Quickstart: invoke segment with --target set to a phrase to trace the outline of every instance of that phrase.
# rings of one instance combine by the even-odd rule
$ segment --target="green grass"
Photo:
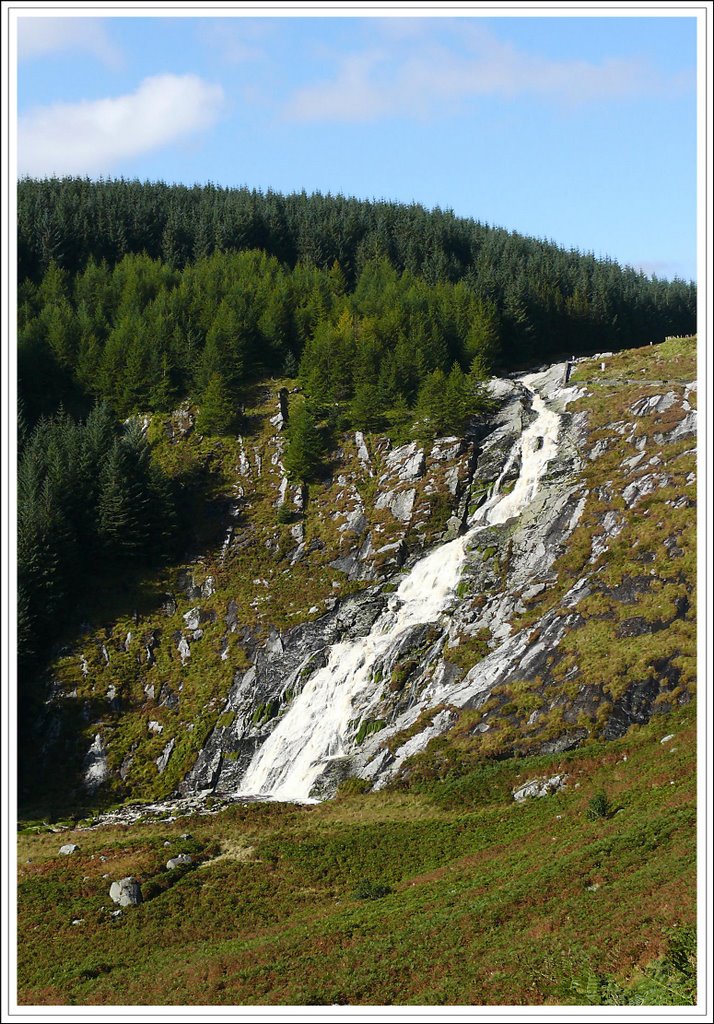
[[[113,1005],[119,997],[128,1004],[247,1005],[457,1005],[586,1003],[595,991],[604,1002],[624,992],[647,1001],[643,978],[673,977],[671,939],[694,925],[695,715],[690,705],[610,744],[594,744],[561,756],[511,760],[479,767],[466,775],[398,792],[344,792],[337,801],[310,807],[274,804],[234,806],[215,816],[57,834],[25,830],[19,835],[19,974],[21,1002]],[[130,874],[139,878],[151,899],[113,919],[107,892],[111,880]],[[514,805],[510,791],[531,777],[563,771],[569,776],[566,789],[554,796]],[[589,822],[586,808],[601,788],[620,811]],[[167,857],[190,851],[201,865],[173,873],[164,870]],[[60,859],[58,847],[69,840],[79,843],[80,853]],[[671,987],[689,1001],[693,990],[678,978]],[[676,733],[670,745],[658,742],[665,732]],[[690,962],[691,944],[679,958]],[[178,838],[190,827],[191,840]]]

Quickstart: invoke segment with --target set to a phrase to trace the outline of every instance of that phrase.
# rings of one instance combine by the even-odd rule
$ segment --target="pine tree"
[[[98,502],[97,531],[104,549],[117,556],[131,539],[130,534],[134,522],[130,490],[127,480],[124,453],[120,442],[116,441],[108,456],[101,475],[101,487]]]
[[[415,422],[414,426],[417,436],[425,440],[431,439],[443,433],[448,417],[446,405],[446,394],[447,378],[442,369],[437,369],[425,377],[419,390],[417,402],[415,409]]]
[[[146,551],[150,544],[149,525],[150,494],[149,490],[150,458],[148,446],[137,423],[129,422],[123,436],[115,442],[108,456],[101,474],[97,511],[99,539],[109,554],[117,558],[125,557],[130,559]]]
[[[174,407],[177,396],[177,389],[174,384],[168,352],[162,352],[160,359],[160,368],[153,374],[154,382],[148,393],[148,403],[150,408],[157,411],[168,412]]]
[[[477,417],[486,415],[494,411],[495,403],[488,389],[488,382],[489,376],[480,357],[476,357],[473,361],[464,382],[466,415],[470,417]]]
[[[294,354],[291,350],[288,350],[283,361],[282,374],[286,377],[293,378],[297,377],[299,364]]]
[[[377,380],[373,377],[369,377],[365,375],[356,384],[354,396],[351,403],[351,414],[354,425],[360,429],[370,431],[379,429],[383,422],[383,409]]]
[[[291,411],[288,430],[288,442],[283,460],[288,476],[292,479],[306,482],[314,478],[321,467],[325,452],[325,447],[322,435],[317,425],[315,416],[307,402],[303,402]]]
[[[76,353],[77,331],[74,312],[70,304],[66,298],[62,298],[56,302],[46,305],[43,309],[40,317],[46,333],[46,338],[60,366],[69,367],[74,365]]]
[[[229,433],[235,424],[236,416],[236,411],[225,382],[220,373],[214,373],[210,378],[201,397],[200,406],[196,421],[197,432],[213,435],[220,435]]]

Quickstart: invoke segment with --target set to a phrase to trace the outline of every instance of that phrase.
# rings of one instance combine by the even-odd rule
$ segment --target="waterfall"
[[[374,670],[396,646],[405,631],[417,625],[437,622],[452,604],[464,564],[469,541],[476,532],[492,524],[500,524],[519,514],[534,497],[547,464],[556,453],[560,416],[548,408],[530,383],[533,377],[523,377],[522,383],[532,396],[532,407],[537,416],[517,439],[487,501],[473,514],[466,534],[440,546],[415,563],[366,637],[332,644],[325,666],[315,672],[254,756],[240,783],[241,793],[281,800],[308,801],[313,785],[330,760],[349,754],[349,744],[357,723],[379,702],[381,687],[374,677]],[[520,470],[513,489],[505,495],[500,493],[501,483],[520,456]]]

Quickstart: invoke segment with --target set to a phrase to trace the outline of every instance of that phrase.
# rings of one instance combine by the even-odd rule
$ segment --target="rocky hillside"
[[[695,677],[695,515],[696,345],[693,339],[672,339],[660,345],[555,366],[527,377],[493,381],[497,412],[472,437],[440,439],[428,447],[358,433],[341,437],[324,479],[306,488],[291,485],[282,466],[291,381],[273,381],[256,389],[243,436],[211,439],[198,435],[190,407],[144,423],[158,458],[169,472],[199,480],[193,560],[87,611],[84,633],[59,652],[51,668],[51,696],[37,734],[46,791],[72,805],[98,807],[124,800],[235,793],[271,736],[285,736],[320,711],[310,695],[333,659],[352,657],[362,686],[315,757],[308,797],[331,795],[342,780],[356,776],[373,787],[414,785],[492,758],[565,751],[589,739],[620,737],[631,726],[692,700]],[[444,582],[443,598],[423,618],[399,619],[428,569],[431,594]],[[400,624],[398,640],[377,651],[374,645],[392,623]],[[266,794],[277,777],[274,758],[262,774]],[[446,569],[457,573],[453,590],[445,584]]]

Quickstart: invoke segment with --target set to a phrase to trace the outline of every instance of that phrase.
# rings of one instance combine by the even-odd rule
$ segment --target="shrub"
[[[604,791],[600,789],[590,800],[586,812],[586,816],[589,821],[594,821],[611,818],[614,812],[614,807]]]
[[[293,518],[293,512],[287,504],[281,504],[277,511],[277,520],[279,524],[288,524],[292,522]]]
[[[381,899],[393,892],[391,886],[366,880],[361,880],[354,889],[353,895],[354,899],[367,900]]]

